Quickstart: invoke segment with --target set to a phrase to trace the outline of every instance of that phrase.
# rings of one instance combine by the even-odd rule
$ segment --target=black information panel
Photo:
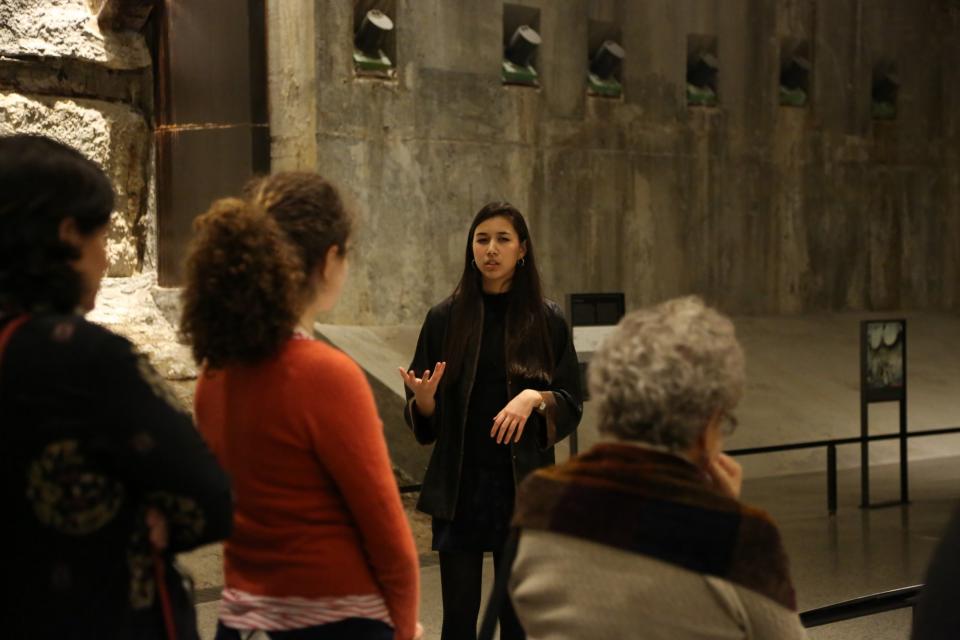
[[[575,293],[567,295],[567,316],[570,321],[571,331],[577,334],[577,328],[594,327],[611,327],[617,325],[625,313],[625,296],[623,292],[614,292],[610,293]],[[586,376],[586,370],[593,352],[578,352],[581,380],[581,384],[584,400],[589,400],[589,394]],[[578,449],[576,430],[570,437],[570,447],[571,455],[576,454]]]
[[[863,320],[860,326],[860,358],[861,422],[861,507],[883,506],[908,502],[907,417],[907,336],[905,319]],[[900,480],[900,501],[875,504],[870,503],[869,468],[869,404],[896,401],[899,405]]]
[[[616,325],[625,313],[625,295],[621,292],[615,293],[587,293],[569,294],[568,299],[568,310],[571,326],[599,326]]]

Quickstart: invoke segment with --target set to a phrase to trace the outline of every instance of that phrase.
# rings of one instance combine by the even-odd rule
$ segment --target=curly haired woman
[[[241,631],[264,630],[273,638],[411,639],[421,634],[417,620],[419,568],[411,533],[401,504],[372,392],[361,369],[347,355],[312,337],[314,317],[336,305],[345,279],[353,219],[335,188],[315,173],[282,173],[251,183],[244,198],[218,200],[198,221],[188,263],[182,326],[203,369],[196,391],[196,414],[200,430],[233,479],[236,499],[235,533],[224,546],[225,584],[217,639],[239,638]]]

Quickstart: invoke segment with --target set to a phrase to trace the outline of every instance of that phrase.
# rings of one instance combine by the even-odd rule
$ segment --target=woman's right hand
[[[414,370],[406,371],[402,368],[397,368],[406,385],[413,393],[418,412],[426,417],[431,416],[435,409],[435,395],[437,387],[443,375],[446,366],[446,362],[438,362],[432,373],[429,369],[424,372],[422,377],[417,377]]]

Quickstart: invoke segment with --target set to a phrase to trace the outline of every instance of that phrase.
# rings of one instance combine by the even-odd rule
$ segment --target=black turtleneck
[[[505,342],[506,315],[509,302],[509,293],[493,294],[483,293],[484,315],[481,342],[477,368],[468,408],[465,460],[467,464],[474,463],[480,466],[498,466],[510,464],[509,446],[498,444],[490,435],[494,418],[505,406],[508,400]]]

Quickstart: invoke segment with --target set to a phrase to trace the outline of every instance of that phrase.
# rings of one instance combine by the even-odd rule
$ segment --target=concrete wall
[[[71,145],[98,163],[112,180],[118,198],[109,235],[110,276],[130,276],[152,261],[153,249],[151,239],[153,200],[151,192],[152,138],[148,117],[152,107],[151,61],[143,36],[135,32],[114,33],[100,29],[92,5],[84,0],[3,0],[0,4],[0,135],[15,133],[40,133]]]
[[[390,81],[356,78],[351,59],[354,10],[351,0],[273,0],[269,3],[271,120],[274,168],[313,167],[344,186],[365,212],[365,227],[356,250],[351,283],[332,320],[364,324],[418,323],[427,307],[450,292],[460,271],[466,230],[473,213],[488,199],[509,199],[528,215],[549,294],[558,300],[571,291],[624,290],[630,308],[693,291],[737,314],[874,309],[956,310],[960,254],[956,71],[960,25],[955,4],[940,0],[775,0],[519,0],[513,3],[539,8],[541,89],[503,86],[500,80],[503,3],[498,0],[462,2],[398,0],[389,4],[397,26],[397,79]],[[612,23],[620,29],[626,53],[624,100],[594,99],[584,94],[589,20]],[[720,63],[719,109],[688,108],[685,103],[685,57],[688,34],[716,36]],[[781,38],[808,39],[813,60],[812,105],[804,109],[779,107],[777,89]],[[881,58],[896,60],[902,82],[897,120],[871,121],[869,99],[871,68]]]

